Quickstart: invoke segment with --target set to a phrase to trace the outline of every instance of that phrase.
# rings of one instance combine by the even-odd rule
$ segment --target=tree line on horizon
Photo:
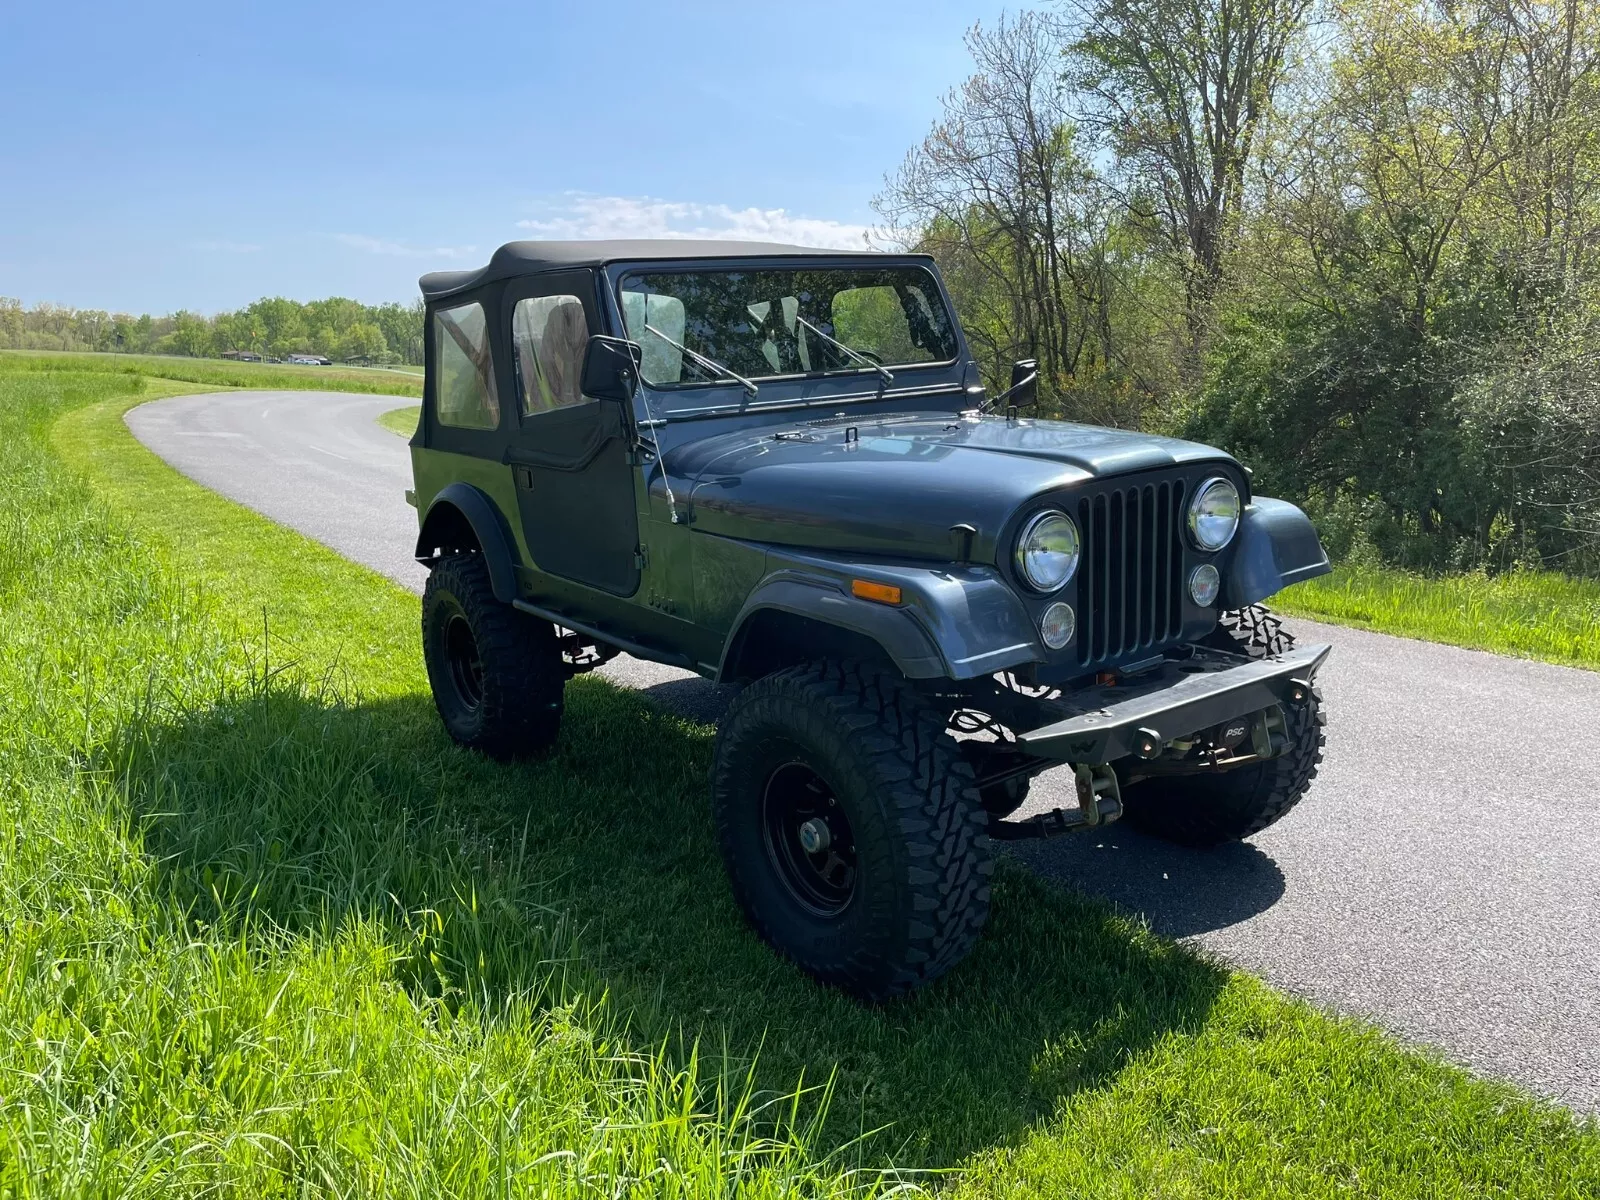
[[[0,296],[0,349],[174,354],[195,357],[219,357],[227,351],[246,351],[281,360],[295,353],[315,353],[335,361],[364,359],[379,363],[420,364],[423,360],[423,303],[367,305],[340,296],[306,303],[280,297],[264,298],[245,307],[208,317],[185,310],[163,316],[134,315],[43,304],[25,308],[19,301]]]
[[[1255,469],[1259,490],[1304,502],[1334,550],[1427,569],[1542,567],[1600,573],[1600,2],[1578,0],[1068,0],[969,31],[974,73],[944,98],[941,117],[876,198],[886,239],[930,251],[940,263],[991,384],[1003,382],[1014,358],[1038,357],[1047,413],[1173,433],[1226,447]]]

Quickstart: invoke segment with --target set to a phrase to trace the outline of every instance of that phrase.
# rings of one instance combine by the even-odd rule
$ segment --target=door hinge
[[[648,549],[646,545],[641,544],[636,549],[634,555],[634,564],[636,569],[643,570],[648,564]]]

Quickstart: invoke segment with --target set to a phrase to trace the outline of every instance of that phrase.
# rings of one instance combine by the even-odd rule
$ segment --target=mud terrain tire
[[[1315,777],[1322,757],[1326,716],[1320,691],[1314,687],[1307,703],[1284,708],[1288,746],[1276,759],[1211,774],[1146,779],[1122,787],[1126,821],[1144,832],[1188,846],[1211,846],[1248,837],[1277,822],[1301,800]],[[1208,644],[1259,659],[1293,650],[1294,637],[1282,628],[1281,619],[1261,605],[1223,614]]]
[[[487,568],[479,554],[461,553],[439,559],[427,579],[422,608],[422,635],[425,661],[436,706],[443,723],[455,742],[499,760],[510,760],[542,752],[554,743],[559,732],[567,674],[553,626],[496,600]]]
[[[941,976],[969,953],[987,920],[993,860],[972,770],[945,729],[941,713],[894,673],[871,665],[829,662],[790,668],[762,678],[740,693],[719,725],[712,782],[713,817],[735,896],[758,935],[813,976],[869,1002],[883,1002]]]

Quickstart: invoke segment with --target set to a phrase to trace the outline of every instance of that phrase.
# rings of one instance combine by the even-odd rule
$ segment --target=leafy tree
[[[181,310],[175,317],[175,327],[169,337],[172,349],[177,353],[195,357],[202,357],[210,354],[213,348],[213,336],[211,326],[203,317]]]
[[[375,359],[387,352],[387,345],[381,329],[374,323],[364,321],[353,324],[346,333],[341,342],[341,356],[347,358],[367,357]]]
[[[923,143],[911,152],[875,202],[895,240],[917,244],[937,255],[957,295],[964,326],[980,355],[990,387],[1001,386],[1014,359],[1039,358],[1042,394],[1061,412],[1115,422],[1136,421],[1141,401],[1154,390],[1142,341],[1125,335],[1141,327],[1133,312],[1138,273],[1117,271],[1120,233],[1109,195],[1079,149],[1069,99],[1060,79],[1060,26],[1046,15],[1026,13],[967,35],[977,72],[944,99],[943,116]]]
[[[1014,356],[1037,355],[1058,412],[1179,431],[1230,448],[1255,466],[1260,487],[1307,503],[1338,550],[1369,546],[1395,560],[1436,568],[1540,562],[1600,572],[1600,351],[1600,5],[1581,0],[1331,0],[1311,30],[1307,0],[1066,0],[1057,12],[1012,18],[968,36],[975,69],[878,199],[890,237],[938,256],[991,384]]]
[[[1292,43],[1301,32],[1311,0],[1070,0],[1065,13],[1071,39],[1065,53],[1079,122],[1096,132],[1115,154],[1116,170],[1109,175],[1131,220],[1166,255],[1184,282],[1184,317],[1190,336],[1188,367],[1197,369],[1245,202],[1247,175],[1256,158],[1258,137],[1284,79]]]

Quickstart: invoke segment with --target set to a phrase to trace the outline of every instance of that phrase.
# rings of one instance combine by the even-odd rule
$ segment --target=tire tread
[[[1253,836],[1282,819],[1302,800],[1318,773],[1324,755],[1327,715],[1321,690],[1313,686],[1309,702],[1296,708],[1285,707],[1289,745],[1283,755],[1260,766],[1248,766],[1216,777],[1211,784],[1234,783],[1232,790],[1218,787],[1210,794],[1200,794],[1193,777],[1142,781],[1124,789],[1125,811],[1130,824],[1154,835],[1188,845],[1209,846]],[[1260,659],[1288,652],[1296,643],[1279,616],[1263,606],[1255,605],[1221,614],[1218,626],[1208,641],[1216,647]]]
[[[852,661],[824,661],[790,668],[761,679],[741,693],[720,726],[717,748],[718,763],[743,751],[742,739],[755,734],[741,716],[770,701],[795,714],[825,714],[829,725],[847,734],[865,761],[898,828],[909,865],[902,883],[909,892],[908,919],[896,961],[881,962],[859,949],[839,975],[825,980],[875,1002],[911,991],[945,973],[969,953],[987,921],[993,863],[985,813],[978,800],[972,768],[961,756],[938,714],[907,682],[883,668]],[[781,931],[770,927],[741,889],[738,870],[730,870],[736,894],[762,937],[781,948]],[[720,780],[712,788],[722,802]]]
[[[473,631],[483,670],[484,695],[478,719],[470,731],[451,718],[441,686],[435,681],[433,689],[436,705],[447,728],[458,742],[498,760],[513,760],[546,750],[557,740],[563,709],[566,673],[553,627],[496,600],[487,566],[479,553],[459,553],[438,560],[428,577],[422,605],[424,648],[432,654],[427,622],[442,593],[447,591],[458,601]],[[430,681],[437,668],[429,659]]]

